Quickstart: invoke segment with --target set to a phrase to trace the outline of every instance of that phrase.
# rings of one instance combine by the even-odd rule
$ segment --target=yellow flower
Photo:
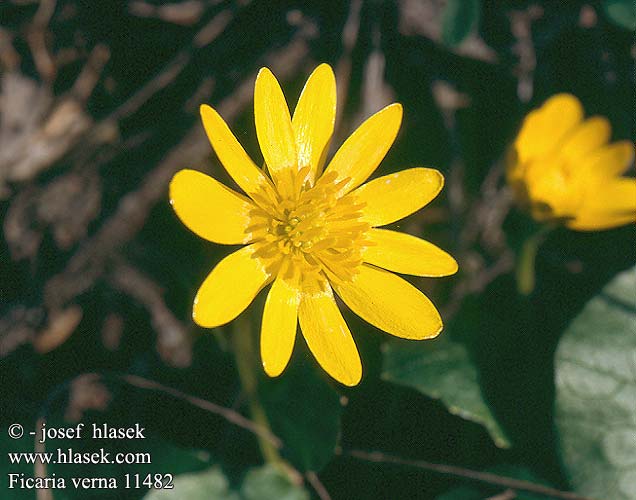
[[[200,326],[212,328],[228,323],[244,311],[263,287],[273,282],[264,307],[261,330],[260,350],[265,373],[275,377],[284,370],[292,354],[298,322],[306,343],[318,362],[334,378],[347,386],[359,383],[363,371],[356,345],[336,303],[333,291],[360,317],[388,333],[408,339],[434,338],[442,329],[441,317],[429,299],[405,280],[388,271],[436,278],[455,273],[458,265],[450,255],[430,243],[410,235],[378,228],[407,216],[430,202],[443,187],[443,177],[436,169],[412,168],[364,183],[380,163],[396,137],[403,116],[400,104],[389,105],[365,121],[342,145],[323,172],[325,157],[333,131],[336,108],[336,83],[331,67],[322,63],[308,78],[292,118],[277,79],[266,67],[260,70],[255,83],[254,108],[256,131],[269,176],[252,161],[218,113],[207,105],[201,107],[202,120],[210,141],[221,163],[247,197],[225,186],[209,176],[193,170],[180,170],[170,183],[170,202],[184,225],[200,236],[215,243],[247,245],[221,260],[201,285],[194,302],[193,318]]]
[[[568,94],[559,94],[550,98],[538,109],[531,112],[525,119],[516,140],[508,162],[508,180],[519,202],[528,209],[536,220],[543,222],[562,222],[570,229],[588,231],[607,229],[636,221],[636,179],[622,176],[634,160],[634,145],[629,141],[609,143],[611,128],[607,118],[596,116],[583,120],[583,108],[577,98]]]

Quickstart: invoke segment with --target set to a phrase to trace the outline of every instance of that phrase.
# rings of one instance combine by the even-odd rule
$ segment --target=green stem
[[[539,246],[544,242],[547,235],[552,229],[552,226],[545,225],[525,240],[522,247],[516,263],[516,274],[517,286],[519,293],[526,296],[531,294],[535,287],[535,270],[536,258]]]
[[[251,417],[255,424],[271,433],[271,429],[265,411],[258,398],[258,375],[254,368],[258,363],[258,357],[254,347],[255,337],[252,330],[250,318],[238,318],[235,322],[235,326],[231,334],[231,342],[235,357],[238,372],[242,387],[247,396]],[[282,460],[277,450],[271,442],[261,436],[257,435],[259,446],[265,462],[273,464],[281,464]]]

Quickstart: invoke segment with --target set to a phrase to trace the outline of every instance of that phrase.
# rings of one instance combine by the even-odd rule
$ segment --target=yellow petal
[[[348,179],[340,189],[340,194],[344,194],[362,184],[373,172],[378,166],[388,151],[394,141],[400,126],[402,117],[402,108],[400,104],[394,103],[377,112],[360,125],[338,150],[324,173],[337,172],[336,182]]]
[[[444,184],[444,179],[441,173],[437,170],[425,168],[412,168],[374,179],[352,192],[349,196],[356,196],[356,201],[367,204],[362,208],[363,219],[373,226],[382,226],[396,221],[410,215],[424,206],[437,196]]]
[[[583,178],[579,176],[569,175],[561,158],[556,155],[527,163],[525,179],[527,192],[530,198],[535,219],[542,220],[546,217],[551,218],[557,218],[572,217],[576,211],[584,194],[585,187],[589,182],[589,178]],[[544,211],[549,206],[549,212]]]
[[[200,109],[203,124],[208,138],[225,169],[238,185],[242,189],[248,194],[252,194],[270,183],[265,174],[256,166],[240,144],[223,119],[214,109],[206,105],[202,105]]]
[[[210,328],[225,324],[236,318],[252,301],[258,293],[270,280],[270,276],[260,259],[256,258],[252,255],[254,251],[253,246],[247,246],[229,255],[219,262],[202,284],[195,298],[193,312],[193,319],[200,326]]]
[[[575,96],[568,94],[557,94],[546,101],[540,108],[529,113],[525,119],[515,142],[515,148],[518,156],[518,160],[522,163],[544,155],[559,146],[565,136],[581,122],[583,115],[583,110],[581,104]]]
[[[171,181],[169,190],[170,202],[179,218],[188,228],[201,237],[214,242],[224,244],[240,244],[249,242],[251,235],[245,231],[250,224],[250,213],[255,207],[247,198],[239,194],[207,175],[194,170],[184,169],[175,174]]]
[[[360,381],[362,374],[362,368],[360,358],[355,343],[347,326],[334,300],[332,289],[326,281],[321,286],[315,281],[308,281],[303,284],[303,294],[299,309],[299,321],[303,335],[309,348],[322,368],[331,376],[338,381],[349,386],[354,386]]]
[[[256,131],[261,150],[268,168],[273,177],[277,178],[284,169],[296,168],[297,157],[295,141],[288,107],[280,85],[269,69],[262,67],[257,76],[254,94],[254,107]]]
[[[569,162],[574,162],[583,158],[590,153],[607,143],[610,137],[611,132],[611,128],[607,119],[603,117],[593,117],[586,120],[572,130],[565,140],[560,154],[565,157]]]
[[[365,249],[363,256],[364,261],[387,270],[404,274],[431,277],[439,277],[451,275],[457,272],[458,266],[454,258],[447,253],[431,243],[422,239],[403,233],[380,229],[371,229],[365,237],[374,244]]]
[[[262,363],[265,371],[269,376],[274,377],[280,375],[285,368],[291,356],[294,345],[297,327],[298,309],[301,297],[298,279],[283,279],[280,275],[275,281],[270,290],[264,307],[260,343]]]
[[[607,229],[636,222],[636,179],[623,178],[610,181],[589,190],[592,194],[586,198],[583,205],[577,213],[575,219],[566,223],[569,228],[577,230],[586,231]]]
[[[573,220],[566,223],[566,226],[570,229],[578,231],[601,231],[615,228],[629,224],[636,223],[636,214],[624,214],[620,215],[616,214],[612,215],[601,213],[588,213],[579,215]]]
[[[369,323],[386,332],[396,336],[408,339],[421,340],[437,336],[442,329],[442,321],[438,312],[429,299],[416,288],[400,277],[390,272],[364,264],[359,267],[359,271],[350,282],[341,281],[332,283],[336,292],[350,308],[355,313]]]
[[[336,111],[336,84],[334,75],[330,66],[326,64],[321,64],[313,72],[308,79],[302,92],[293,116],[292,123],[298,155],[298,169],[310,166],[310,179],[313,181],[322,169],[329,142],[333,133]]]
[[[582,160],[580,167],[584,172],[585,175],[590,175],[599,178],[607,179],[622,174],[629,169],[634,160],[635,147],[633,143],[629,141],[619,141],[596,150]]]
[[[589,210],[620,214],[621,213],[636,213],[636,179],[630,178],[616,178],[600,185],[592,191],[589,197],[584,201],[583,210]]]

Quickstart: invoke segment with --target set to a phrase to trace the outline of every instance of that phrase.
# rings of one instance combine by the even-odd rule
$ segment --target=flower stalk
[[[272,433],[266,413],[258,397],[258,375],[255,369],[258,363],[258,358],[254,347],[255,335],[249,318],[241,317],[235,322],[230,337],[231,346],[234,353],[237,369],[242,388],[248,400],[249,409],[252,421],[259,427],[267,432]],[[258,443],[263,458],[266,463],[281,465],[283,461],[274,445],[268,440],[257,434]]]
[[[516,278],[518,291],[521,295],[528,296],[533,292],[536,284],[536,257],[538,253],[538,249],[545,240],[548,234],[554,227],[550,225],[543,225],[524,241],[517,259],[516,268]]]

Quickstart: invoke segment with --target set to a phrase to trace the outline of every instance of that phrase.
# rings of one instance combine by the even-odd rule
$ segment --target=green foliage
[[[604,0],[602,4],[603,9],[607,17],[615,24],[631,31],[636,30],[636,4],[631,0]]]
[[[392,342],[385,345],[383,378],[389,381],[412,387],[432,398],[440,399],[452,413],[485,426],[498,447],[508,447],[510,443],[484,399],[479,383],[479,375],[464,345],[450,340],[446,334],[442,334],[438,339],[420,343]]]
[[[457,46],[475,29],[479,21],[480,15],[480,4],[479,0],[448,0],[443,13],[442,22],[442,42],[448,46]]]
[[[629,273],[592,300],[580,319],[571,321],[616,273],[636,264],[636,225],[585,234],[559,227],[523,258],[522,247],[537,229],[532,219],[509,207],[502,163],[525,115],[551,95],[567,91],[581,99],[587,115],[607,116],[614,139],[634,141],[634,0],[559,2],[482,2],[474,0],[359,2],[178,2],[171,0],[89,2],[0,1],[1,36],[0,217],[0,499],[34,500],[35,490],[6,489],[7,473],[35,474],[33,464],[8,465],[6,451],[35,451],[30,435],[13,442],[5,431],[14,422],[28,427],[44,414],[50,426],[69,427],[77,418],[123,426],[138,422],[152,431],[144,442],[67,440],[47,443],[47,451],[72,447],[75,451],[149,452],[153,464],[48,465],[47,475],[91,478],[174,473],[177,480],[173,498],[229,498],[238,500],[308,498],[307,492],[265,461],[256,435],[196,402],[202,399],[256,421],[252,395],[281,443],[280,456],[300,472],[315,471],[332,498],[450,500],[495,497],[505,490],[406,465],[367,462],[350,456],[352,449],[491,472],[540,483],[544,477],[561,490],[575,489],[598,500],[632,499],[635,486],[634,275]],[[342,308],[361,355],[365,377],[359,386],[344,389],[325,376],[299,335],[293,359],[281,377],[267,379],[256,352],[242,360],[254,370],[252,384],[244,384],[229,348],[233,324],[209,331],[191,322],[193,298],[212,266],[233,250],[201,239],[182,225],[166,197],[170,172],[182,167],[197,168],[236,188],[206,140],[197,109],[204,102],[217,108],[252,157],[260,164],[251,95],[257,69],[266,65],[275,72],[292,109],[311,68],[321,61],[337,69],[338,119],[329,156],[356,125],[390,100],[404,104],[404,116],[398,137],[373,177],[415,166],[438,168],[447,184],[431,205],[390,227],[437,243],[460,261],[459,274],[441,279],[408,278],[434,302],[451,328],[432,342],[395,341],[379,352],[387,337]],[[51,492],[54,499],[138,500],[149,492],[145,489],[87,491],[68,488]],[[263,301],[240,319],[257,339]],[[69,306],[82,310],[79,324],[73,328],[56,317]],[[97,373],[105,384],[99,391],[75,383],[87,373]],[[132,374],[157,383],[163,388],[131,386],[120,375]],[[65,134],[64,124],[92,123],[81,137]],[[515,287],[514,267],[527,285]],[[494,464],[519,464],[507,471]]]
[[[309,500],[309,493],[303,488],[290,482],[290,477],[274,466],[268,465],[251,469],[245,476],[241,489],[241,498],[245,500]]]
[[[240,500],[238,493],[231,491],[229,482],[218,466],[213,468],[199,472],[184,474],[175,478],[174,483],[174,488],[170,489],[152,490],[143,498],[146,500],[171,500],[185,498],[192,500]]]
[[[559,345],[556,355],[556,423],[560,438],[562,456],[571,481],[577,491],[589,496],[619,500],[636,500],[636,267],[619,275],[589,302],[568,328]]]
[[[218,466],[195,473],[184,474],[174,479],[174,489],[154,490],[145,496],[143,500],[171,500],[187,498],[189,500],[309,500],[309,493],[300,486],[292,484],[285,473],[273,466],[266,466],[250,469],[247,473],[239,490],[231,488],[229,481]]]
[[[282,451],[283,456],[299,469],[304,471],[308,470],[319,471],[331,460],[336,446],[340,427],[340,418],[342,411],[338,395],[322,378],[317,366],[312,360],[293,360],[282,376],[276,379],[266,379],[261,382],[260,393],[273,432],[283,440],[285,447]]]

